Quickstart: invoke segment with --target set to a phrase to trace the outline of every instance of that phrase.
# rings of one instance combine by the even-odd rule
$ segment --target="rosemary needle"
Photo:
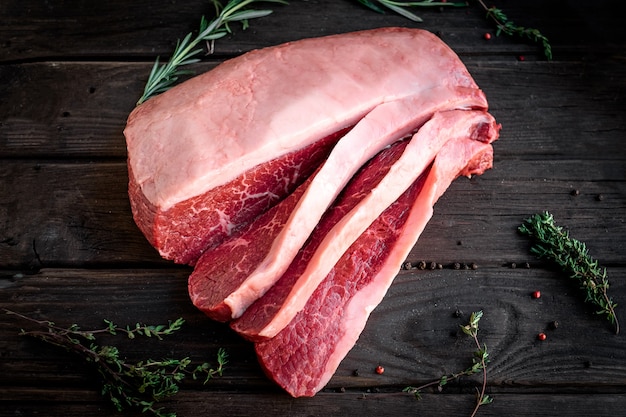
[[[606,315],[608,319],[615,327],[615,333],[619,334],[619,325],[615,310],[616,305],[608,295],[609,284],[606,269],[599,266],[597,261],[591,257],[585,244],[569,236],[569,232],[556,225],[552,214],[545,212],[540,214],[536,214],[525,220],[518,230],[523,234],[531,237],[534,242],[530,250],[540,258],[544,258],[556,264],[571,277],[579,281],[581,289],[586,292],[585,301],[595,305],[598,309],[597,314]]]
[[[380,13],[384,13],[384,9],[379,6],[383,6],[392,11],[406,18],[416,22],[422,22],[423,19],[406,9],[408,7],[463,7],[467,6],[467,2],[453,2],[441,1],[427,0],[407,2],[405,1],[381,0],[357,0],[357,1],[370,9]]]
[[[253,3],[264,2],[287,4],[285,0],[229,0],[227,4],[223,6],[218,0],[211,0],[215,6],[217,15],[212,21],[208,22],[203,15],[201,19],[199,32],[194,38],[192,33],[188,33],[183,39],[178,41],[172,56],[168,62],[161,65],[157,56],[142,95],[138,101],[137,106],[150,98],[167,90],[173,86],[181,75],[191,74],[191,71],[179,69],[183,66],[201,61],[196,57],[204,50],[197,46],[202,42],[210,42],[209,53],[213,52],[212,47],[214,41],[225,36],[231,32],[229,24],[238,21],[242,23],[244,29],[248,28],[248,20],[268,16],[273,10],[265,10],[247,9],[246,7]]]

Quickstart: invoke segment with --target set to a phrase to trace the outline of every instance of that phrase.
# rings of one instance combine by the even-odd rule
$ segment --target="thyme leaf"
[[[96,343],[96,335],[108,334],[113,336],[125,333],[131,340],[138,336],[160,339],[180,329],[184,322],[182,317],[165,325],[144,325],[138,323],[134,326],[120,327],[108,320],[104,320],[106,327],[101,329],[85,331],[80,329],[78,325],[74,324],[67,328],[57,326],[54,322],[36,319],[5,309],[6,314],[11,314],[43,327],[43,330],[20,330],[20,335],[33,337],[76,354],[86,362],[94,365],[101,378],[102,386],[101,394],[109,399],[119,412],[128,407],[152,413],[155,417],[176,417],[175,413],[166,411],[162,408],[157,407],[156,403],[174,395],[179,392],[179,385],[187,375],[191,375],[194,380],[202,377],[205,383],[214,377],[221,376],[227,361],[226,350],[219,349],[217,353],[217,367],[213,368],[208,362],[197,365],[192,371],[187,368],[193,363],[189,358],[177,359],[168,358],[160,360],[149,359],[131,364],[121,357],[117,347],[108,345],[100,345]]]
[[[473,339],[477,349],[473,354],[472,365],[462,371],[441,376],[439,379],[422,385],[418,387],[409,386],[404,388],[403,392],[412,394],[416,399],[420,400],[422,390],[435,385],[440,391],[447,383],[465,376],[469,376],[482,373],[482,381],[480,389],[477,389],[477,394],[475,407],[470,417],[475,416],[480,406],[492,403],[494,399],[486,394],[487,374],[487,365],[489,362],[489,353],[485,344],[481,344],[478,338],[478,334],[479,328],[478,324],[483,315],[483,311],[478,311],[471,313],[468,324],[460,326],[462,331]]]
[[[580,283],[580,287],[585,293],[585,301],[598,307],[597,314],[606,316],[615,328],[615,333],[619,334],[619,323],[615,311],[616,305],[608,295],[609,284],[606,269],[599,266],[598,261],[591,257],[585,244],[569,236],[569,232],[556,224],[552,215],[548,211],[532,216],[524,221],[518,229],[521,233],[530,237],[533,242],[530,251],[540,258],[546,259],[559,266],[561,270]]]
[[[548,60],[552,60],[552,50],[551,45],[547,37],[542,34],[538,29],[525,27],[516,25],[514,22],[510,21],[504,12],[494,6],[490,7],[486,6],[483,0],[478,0],[479,3],[486,12],[486,17],[494,22],[496,26],[496,37],[503,33],[509,36],[517,36],[530,39],[534,42],[542,45],[544,55]]]
[[[192,71],[181,69],[181,67],[201,61],[197,56],[204,51],[198,45],[206,41],[209,54],[213,52],[214,41],[223,37],[232,32],[230,26],[231,22],[241,22],[243,30],[248,29],[250,19],[260,18],[271,14],[272,10],[261,10],[245,8],[253,3],[264,2],[287,4],[285,0],[230,0],[224,5],[218,0],[211,0],[215,8],[217,16],[209,22],[202,16],[198,33],[195,37],[192,33],[188,33],[182,40],[178,40],[172,56],[168,62],[161,64],[157,57],[148,78],[142,95],[137,102],[137,106],[152,97],[168,90],[177,82],[180,76],[192,74]]]

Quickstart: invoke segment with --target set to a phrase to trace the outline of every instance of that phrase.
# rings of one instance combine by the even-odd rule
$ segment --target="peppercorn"
[[[490,40],[491,38],[491,33],[488,32],[483,35],[483,36],[485,40]]]
[[[542,341],[546,340],[547,336],[546,334],[542,332],[537,335],[537,339],[540,341]]]
[[[541,297],[541,292],[537,290],[532,293],[532,297],[535,299],[537,299]]]
[[[379,374],[379,375],[384,373],[384,367],[383,367],[380,365],[378,365],[375,370],[376,373]]]

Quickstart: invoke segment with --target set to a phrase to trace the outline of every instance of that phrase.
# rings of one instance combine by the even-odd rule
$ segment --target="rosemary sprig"
[[[540,258],[544,258],[556,264],[569,276],[579,281],[580,287],[586,294],[585,301],[594,305],[599,309],[596,313],[600,315],[605,315],[615,327],[615,333],[619,334],[619,323],[615,311],[616,305],[608,295],[609,284],[606,269],[599,266],[597,261],[588,254],[588,249],[584,243],[570,237],[569,232],[556,225],[553,216],[547,212],[536,214],[525,220],[518,229],[522,234],[530,236],[534,242],[530,250]]]
[[[477,0],[481,6],[487,13],[487,18],[492,20],[495,24],[497,29],[496,36],[498,36],[502,33],[510,36],[514,36],[516,35],[523,38],[527,38],[542,45],[543,49],[544,55],[548,60],[552,60],[552,52],[551,45],[547,37],[542,34],[538,29],[532,28],[526,28],[522,26],[518,26],[514,22],[510,21],[503,11],[494,6],[490,7],[486,6],[483,0]]]
[[[477,392],[476,403],[473,411],[471,417],[475,416],[480,406],[490,404],[493,400],[493,398],[485,394],[487,381],[487,364],[489,361],[489,356],[486,345],[479,342],[478,335],[479,328],[478,324],[483,315],[483,311],[473,312],[470,316],[469,323],[465,325],[460,325],[463,332],[472,338],[477,348],[472,359],[472,365],[465,370],[455,373],[444,375],[439,379],[417,387],[410,386],[403,389],[403,391],[414,395],[417,400],[421,399],[421,390],[435,385],[440,390],[448,383],[461,377],[474,375],[478,373],[482,373],[482,381],[481,388]]]
[[[80,356],[84,361],[95,365],[102,380],[102,396],[108,397],[117,410],[121,411],[126,407],[137,408],[145,412],[149,412],[158,417],[176,417],[175,413],[166,411],[162,408],[157,408],[156,403],[174,395],[179,391],[179,384],[187,375],[191,375],[194,380],[202,377],[205,383],[213,377],[221,376],[227,361],[227,354],[223,349],[219,349],[217,355],[217,368],[212,368],[207,362],[199,365],[191,371],[187,369],[191,362],[190,358],[154,360],[150,359],[129,364],[121,357],[118,348],[114,346],[96,344],[96,335],[106,334],[113,335],[124,334],[131,340],[138,336],[154,337],[160,340],[180,329],[184,322],[182,317],[165,325],[152,326],[137,323],[134,327],[120,327],[105,319],[106,328],[87,331],[80,329],[78,325],[74,324],[67,328],[57,326],[54,322],[34,319],[6,309],[6,314],[11,314],[41,326],[45,330],[21,330],[20,335],[33,337],[53,345],[61,347]]]
[[[200,24],[199,32],[194,38],[192,33],[188,33],[183,39],[178,41],[172,56],[168,62],[160,65],[158,56],[155,61],[142,95],[138,101],[137,106],[150,98],[167,90],[173,86],[181,75],[193,74],[188,70],[182,70],[181,67],[201,61],[197,57],[204,49],[196,47],[203,41],[208,43],[208,54],[212,53],[214,41],[231,33],[230,22],[241,22],[244,30],[248,27],[250,19],[260,18],[271,14],[273,10],[258,10],[245,8],[253,3],[264,2],[287,4],[285,0],[230,0],[223,6],[219,0],[212,0],[216,10],[216,17],[209,23],[203,15]]]
[[[357,0],[357,1],[370,9],[383,14],[385,10],[381,6],[387,8],[404,17],[416,22],[421,22],[424,20],[405,8],[410,7],[463,7],[467,6],[467,2],[452,2],[428,0],[405,2],[407,1],[379,0]]]

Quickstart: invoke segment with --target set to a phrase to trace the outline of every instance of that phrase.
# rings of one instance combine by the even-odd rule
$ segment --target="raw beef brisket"
[[[379,177],[376,182],[364,181],[360,175],[355,176],[343,193],[347,196],[339,201],[332,210],[328,210],[309,238],[307,244],[282,276],[264,295],[247,309],[243,315],[232,324],[232,328],[248,339],[259,340],[273,337],[284,328],[304,305],[321,280],[326,276],[341,256],[372,222],[410,186],[430,164],[447,141],[470,136],[480,137],[490,143],[497,134],[496,123],[492,116],[482,111],[452,110],[435,113],[431,119],[423,125],[411,139],[401,157],[390,165],[383,165],[374,160],[367,164],[365,179],[374,177],[369,171],[375,171]]]
[[[255,343],[256,354],[266,374],[293,396],[311,396],[324,387],[359,336],[371,311],[377,306],[432,215],[434,204],[457,176],[479,174],[492,166],[492,142],[498,138],[500,127],[488,112],[487,100],[455,53],[437,37],[420,29],[384,28],[297,41],[246,53],[139,105],[130,115],[124,132],[128,150],[129,195],[134,221],[163,258],[194,266],[187,285],[192,303],[212,319],[230,323],[232,329]]]
[[[486,100],[457,55],[434,35],[420,29],[384,28],[298,41],[251,52],[225,62],[212,70],[185,82],[135,108],[130,115],[124,132],[127,143],[131,205],[136,223],[162,256],[177,262],[193,264],[204,250],[221,242],[223,238],[250,221],[263,210],[279,200],[274,191],[259,202],[253,187],[266,185],[264,174],[278,172],[273,168],[291,165],[284,158],[346,128],[360,124],[365,125],[351,139],[350,151],[354,153],[354,165],[364,161],[390,142],[419,127],[434,111],[452,108],[486,108]],[[315,216],[337,193],[331,188],[343,186],[351,174],[342,172],[335,182],[322,186],[326,195],[306,225],[315,224],[320,219]],[[229,198],[215,197],[211,189],[240,196],[231,207],[212,209],[215,200],[229,202]],[[299,238],[288,246],[292,257],[298,251]],[[338,163],[342,168],[345,161],[339,151]],[[398,110],[397,122],[388,118]],[[249,210],[247,204],[256,205],[258,209]],[[422,119],[413,115],[409,110],[420,113]],[[307,167],[309,174],[317,167]]]
[[[437,156],[432,166],[424,171],[419,179],[395,202],[359,237],[315,290],[304,307],[287,326],[273,338],[256,344],[257,356],[266,374],[293,396],[312,396],[327,384],[341,361],[356,342],[365,325],[371,311],[380,303],[409,252],[412,248],[432,215],[433,205],[458,175],[480,174],[492,166],[492,148],[489,143],[497,138],[499,127],[494,123],[485,123],[473,132],[471,136],[447,142]]]

